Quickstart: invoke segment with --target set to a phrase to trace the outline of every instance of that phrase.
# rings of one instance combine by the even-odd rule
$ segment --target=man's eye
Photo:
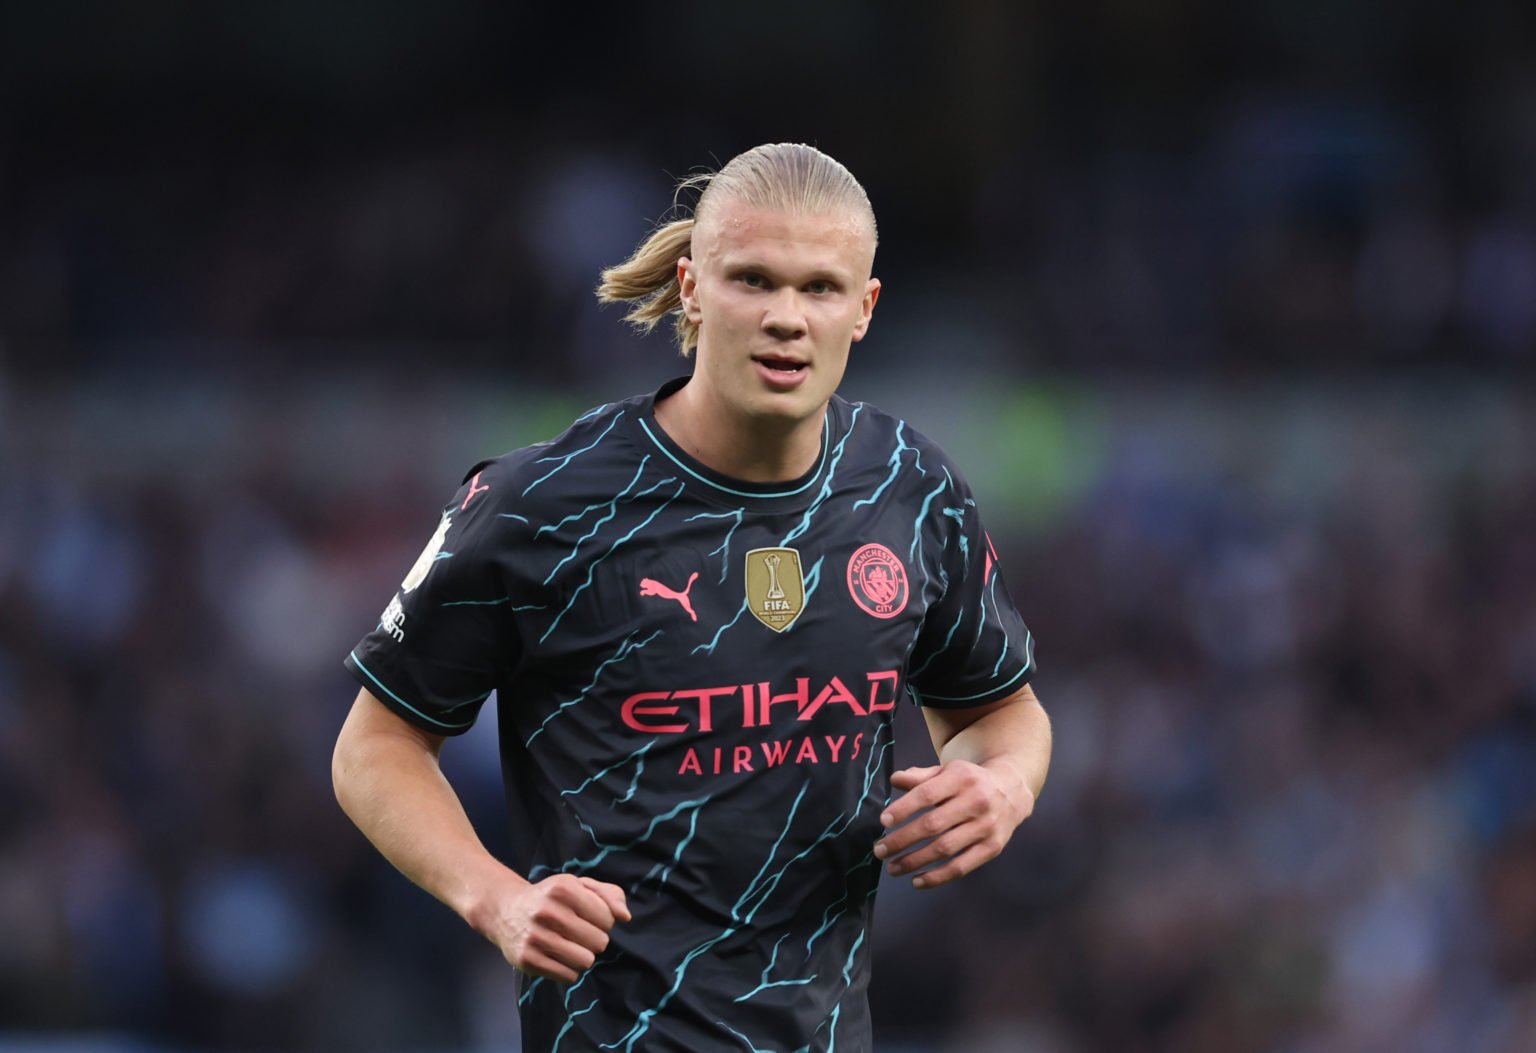
[[[744,284],[752,288],[760,288],[765,286],[765,281],[761,275],[754,273],[746,273],[739,276],[739,280]]]
[[[830,282],[818,280],[810,283],[807,287],[810,292],[817,295],[829,293],[833,291],[833,287]]]

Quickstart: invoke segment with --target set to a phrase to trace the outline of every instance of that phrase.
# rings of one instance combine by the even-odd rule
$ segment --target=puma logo
[[[677,601],[687,612],[692,621],[697,622],[698,618],[691,604],[689,593],[698,576],[698,572],[693,572],[690,576],[686,585],[681,592],[675,590],[651,578],[644,578],[640,583],[640,593],[641,597],[652,596],[658,596]]]
[[[488,491],[490,488],[488,484],[484,486],[477,486],[481,475],[478,471],[470,481],[470,488],[461,506],[461,510],[466,509],[468,504],[477,493]]]

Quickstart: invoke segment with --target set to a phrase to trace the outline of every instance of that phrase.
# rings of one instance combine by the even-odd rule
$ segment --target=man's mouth
[[[756,355],[753,360],[770,370],[788,375],[798,374],[808,368],[808,363],[783,356],[771,355]]]

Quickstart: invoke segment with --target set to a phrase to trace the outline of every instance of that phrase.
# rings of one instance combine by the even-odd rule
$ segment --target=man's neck
[[[802,421],[754,420],[723,412],[712,400],[701,398],[696,385],[691,383],[655,405],[655,419],[668,436],[694,458],[711,469],[738,480],[757,483],[782,482],[798,478],[810,470],[820,455],[825,415],[824,410]]]

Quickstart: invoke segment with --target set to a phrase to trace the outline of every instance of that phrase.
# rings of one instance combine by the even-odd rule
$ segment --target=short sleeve
[[[508,595],[498,565],[498,551],[506,545],[507,517],[498,515],[494,491],[497,484],[496,465],[478,465],[444,509],[435,530],[381,616],[378,626],[364,637],[344,661],[358,681],[405,720],[440,735],[458,735],[472,726],[484,701],[516,663],[520,652],[511,610],[517,601]]]
[[[942,542],[941,571],[942,597],[928,608],[909,666],[908,685],[920,704],[941,709],[982,705],[1005,697],[1029,682],[1034,672],[1034,641],[1007,591],[995,548],[983,526],[975,500],[964,480],[952,474],[946,501],[934,523]]]

